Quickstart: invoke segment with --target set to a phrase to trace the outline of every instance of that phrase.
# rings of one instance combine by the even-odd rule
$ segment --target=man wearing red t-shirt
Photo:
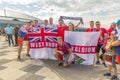
[[[99,53],[101,48],[102,50],[102,56],[101,54],[100,58],[102,58],[103,62],[102,64],[106,67],[107,67],[104,61],[104,55],[105,51],[104,47],[107,34],[107,30],[105,28],[101,28],[100,26],[100,22],[98,20],[96,23],[96,31],[99,32],[100,32],[100,38],[99,38],[96,50],[96,58],[97,60],[95,64],[99,64],[100,63],[99,61]]]
[[[68,44],[64,42],[63,41],[61,36],[60,35],[57,39],[58,41],[58,45],[55,51],[54,55],[57,59],[59,62],[58,61],[58,66],[63,64],[64,67],[68,67],[72,62],[68,62],[68,60],[72,52]],[[63,57],[63,62],[60,58],[61,54]]]
[[[90,21],[90,28],[88,28],[87,27],[86,32],[96,32],[96,28],[94,28],[94,21]]]
[[[67,31],[67,26],[65,25],[63,20],[59,20],[58,31],[58,36],[61,36],[64,42],[64,33],[66,29]]]

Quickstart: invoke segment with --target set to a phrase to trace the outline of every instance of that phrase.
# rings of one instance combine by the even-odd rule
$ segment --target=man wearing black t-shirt
[[[19,28],[18,24],[14,24],[14,32],[15,42],[15,46],[18,46],[18,32]]]

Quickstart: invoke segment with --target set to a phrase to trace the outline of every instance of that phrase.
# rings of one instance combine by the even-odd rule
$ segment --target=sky
[[[89,24],[88,24],[90,20],[96,21],[100,21],[102,26],[108,28],[112,22],[116,21],[116,20],[120,19],[120,0],[0,0],[0,8],[5,9],[13,10],[19,12],[20,12],[31,15],[35,17],[39,18],[43,20],[50,18],[48,17],[53,17],[54,21],[54,23],[58,23],[58,20],[60,16],[69,16],[82,17],[84,21],[85,24],[84,27],[89,27]],[[78,22],[76,21],[73,23],[75,24]],[[68,20],[67,22],[69,22]]]

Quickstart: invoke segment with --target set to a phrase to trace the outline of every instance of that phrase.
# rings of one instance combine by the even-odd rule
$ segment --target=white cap
[[[112,31],[111,34],[115,34],[115,31]]]

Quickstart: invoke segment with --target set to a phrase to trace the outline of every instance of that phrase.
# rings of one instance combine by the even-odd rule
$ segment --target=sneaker
[[[106,63],[104,62],[102,63],[104,67],[107,67]]]
[[[18,46],[16,44],[13,46]]]
[[[26,54],[26,56],[30,57],[30,54]]]
[[[115,61],[116,65],[117,64],[119,63]]]
[[[72,64],[75,64],[75,61],[72,61]]]
[[[58,61],[58,64],[56,65],[61,66],[63,65],[63,62],[62,61]]]
[[[18,44],[15,44],[15,46],[18,46]]]
[[[95,65],[99,65],[100,63],[101,62],[97,61],[96,60]]]
[[[18,59],[21,60],[20,56],[18,56]]]
[[[106,72],[108,73],[103,74],[103,76],[111,76],[111,73],[110,73]]]
[[[62,62],[57,64],[58,66],[62,66],[64,64]]]
[[[111,78],[111,80],[119,80],[117,76],[113,75]]]
[[[75,59],[73,59],[72,62],[72,64],[75,64]]]

